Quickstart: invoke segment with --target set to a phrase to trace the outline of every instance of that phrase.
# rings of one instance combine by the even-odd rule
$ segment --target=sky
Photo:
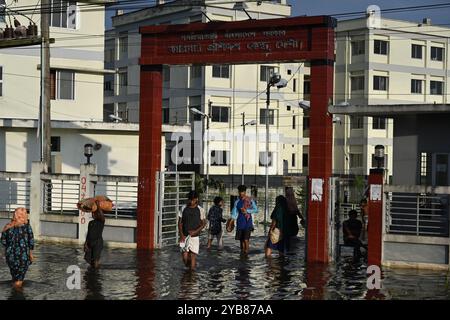
[[[418,6],[447,3],[450,3],[450,0],[362,0],[287,0],[293,9],[293,16],[308,15],[308,16],[317,15],[331,15],[339,13],[343,13],[359,11],[365,11],[369,5],[375,5],[380,6],[381,10],[386,9],[402,7]],[[404,12],[388,13],[382,13],[381,16],[386,18],[406,20],[421,22],[423,18],[431,18],[432,24],[450,24],[450,7],[445,8],[421,10]],[[356,18],[356,16],[350,17],[338,17],[338,20]]]

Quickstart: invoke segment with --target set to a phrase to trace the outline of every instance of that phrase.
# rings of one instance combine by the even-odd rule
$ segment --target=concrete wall
[[[448,253],[449,252],[449,247],[444,245],[418,244],[408,243],[384,242],[384,259],[388,261],[407,262],[417,263],[438,264],[449,264]]]

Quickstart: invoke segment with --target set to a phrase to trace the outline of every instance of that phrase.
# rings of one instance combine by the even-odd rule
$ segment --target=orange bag
[[[98,207],[104,211],[112,211],[114,206],[112,202],[109,198],[105,196],[100,195],[93,198],[89,198],[81,200],[77,203],[77,208],[85,212],[94,212],[98,210]]]

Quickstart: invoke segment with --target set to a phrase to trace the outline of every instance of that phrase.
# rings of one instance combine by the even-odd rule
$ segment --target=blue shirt
[[[242,199],[237,199],[239,200],[236,200],[230,217],[236,220],[237,230],[248,230],[253,229],[253,215],[257,213],[258,209],[254,200],[251,200],[251,207],[247,209],[247,213],[251,215],[250,216],[248,220],[245,214],[241,212],[244,202]]]

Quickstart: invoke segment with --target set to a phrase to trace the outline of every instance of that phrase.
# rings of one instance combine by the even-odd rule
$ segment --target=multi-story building
[[[99,165],[99,173],[134,174],[138,156],[122,159],[132,145],[137,150],[137,126],[118,124],[103,124],[103,89],[104,69],[104,5],[108,0],[93,3],[89,1],[74,2],[62,0],[51,0],[50,37],[55,40],[50,49],[51,105],[52,133],[52,172],[78,172],[80,163],[86,162],[82,152],[84,143],[92,143],[102,147],[92,159]],[[0,48],[0,171],[30,171],[32,161],[40,161],[38,131],[38,121],[40,105],[40,44],[30,46]],[[38,0],[19,0],[7,5],[0,20],[0,31],[16,19],[21,25],[28,26],[30,20],[36,23],[40,34],[40,8]]]
[[[266,121],[269,121],[270,143],[269,150],[272,160],[269,170],[269,175],[280,177],[288,173],[301,173],[307,165],[308,127],[308,117],[304,122],[302,109],[298,107],[298,101],[309,98],[304,94],[309,92],[308,80],[309,68],[304,64],[294,63],[290,64],[273,64],[164,66],[163,73],[164,84],[163,101],[163,124],[176,124],[193,123],[200,118],[189,110],[194,107],[210,116],[209,144],[210,158],[209,175],[220,176],[221,180],[237,183],[241,181],[242,167],[248,184],[265,175],[265,167],[261,160],[266,151],[265,138]],[[140,42],[139,27],[149,25],[218,21],[234,21],[252,18],[258,19],[282,18],[291,16],[291,8],[285,0],[269,2],[248,2],[246,12],[236,9],[234,1],[214,3],[216,1],[201,1],[191,4],[181,1],[163,4],[134,12],[115,15],[112,20],[112,29],[106,32],[105,49],[106,69],[117,70],[115,75],[109,74],[105,76],[105,120],[111,120],[110,114],[130,122],[138,122],[139,96],[139,73]],[[266,116],[266,88],[268,79],[273,72],[277,72],[289,82],[287,87],[279,90],[272,89],[269,114]],[[166,158],[166,167],[171,166],[170,154],[175,142],[167,143]],[[195,169],[202,173],[207,173],[206,160]],[[242,122],[248,123],[254,119],[256,125],[246,125],[244,137]]]
[[[373,17],[343,21],[338,22],[336,41],[337,45],[335,79],[335,100],[337,104],[345,102],[351,105],[360,105],[427,104],[449,103],[449,44],[450,28],[432,25],[430,19],[425,19],[419,23],[382,18],[376,22],[380,24],[373,29]],[[393,154],[392,143],[394,122],[390,119],[379,117],[341,116],[341,124],[335,125],[334,165],[335,173],[364,175],[368,174],[370,168],[375,166],[374,153],[375,144],[385,145],[386,161],[385,165],[391,177],[393,170]]]

